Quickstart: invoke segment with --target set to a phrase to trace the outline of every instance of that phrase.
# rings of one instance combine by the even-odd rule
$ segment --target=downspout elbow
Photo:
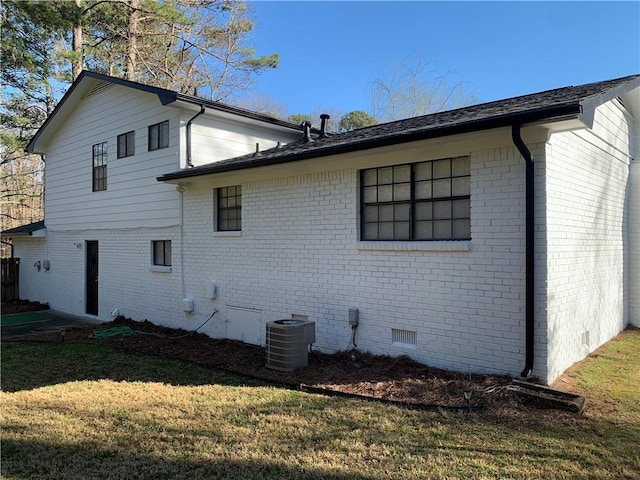
[[[524,159],[526,166],[526,174],[525,239],[525,328],[525,364],[521,377],[529,377],[533,371],[534,361],[534,352],[535,320],[534,316],[535,246],[535,205],[534,200],[535,174],[533,156],[522,139],[520,125],[512,125],[512,141]]]
[[[187,167],[191,168],[193,167],[192,156],[191,128],[193,121],[205,112],[205,106],[201,105],[200,111],[195,115],[187,122],[186,129],[186,143],[187,157],[186,159]]]

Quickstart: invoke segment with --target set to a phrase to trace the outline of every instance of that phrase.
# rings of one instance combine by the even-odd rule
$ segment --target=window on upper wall
[[[167,147],[169,146],[169,120],[148,126],[148,150],[151,151]]]
[[[360,179],[361,225],[361,240],[368,241],[394,240],[413,241],[452,240],[467,240],[471,238],[470,223],[470,157],[461,157],[394,166],[362,170]]]
[[[152,242],[153,250],[153,254],[152,261],[153,265],[158,266],[172,266],[171,257],[171,240],[160,240]]]
[[[242,193],[241,186],[217,188],[217,231],[241,231],[241,215]]]
[[[122,158],[135,155],[135,132],[131,131],[124,134],[119,135],[117,138],[117,158]]]
[[[92,145],[92,189],[94,192],[99,191],[107,190],[107,141]]]

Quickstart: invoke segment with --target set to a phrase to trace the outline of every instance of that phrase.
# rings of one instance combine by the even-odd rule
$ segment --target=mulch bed
[[[214,339],[204,334],[187,332],[158,326],[148,321],[139,322],[119,317],[113,321],[98,326],[74,327],[63,332],[47,333],[29,336],[30,341],[98,342],[119,347],[129,351],[174,358],[224,370],[291,387],[326,393],[362,396],[422,408],[465,410],[468,406],[463,394],[464,388],[473,388],[473,393],[470,405],[472,409],[497,410],[525,408],[514,394],[505,388],[511,381],[510,377],[464,374],[429,367],[406,357],[393,357],[374,355],[354,350],[332,354],[310,353],[308,366],[289,373],[265,368],[265,348],[232,340]],[[94,339],[88,338],[95,331],[114,327],[128,327],[137,332],[145,332],[132,335]]]
[[[265,366],[266,355],[265,348],[233,340],[214,339],[204,334],[158,326],[149,321],[136,321],[119,316],[115,321],[94,326],[75,327],[59,332],[30,335],[28,341],[73,342],[98,342],[134,352],[174,358],[216,368],[289,387],[332,394],[350,395],[391,402],[418,408],[466,411],[470,405],[472,409],[505,416],[529,414],[534,407],[506,388],[512,381],[511,377],[503,376],[467,374],[434,368],[417,362],[405,356],[395,357],[376,355],[354,350],[328,354],[312,351],[309,355],[309,366],[289,373],[276,371]],[[2,304],[2,314],[42,310],[49,307],[35,302],[19,301]],[[96,331],[116,327],[128,327],[138,334],[103,338],[88,338]],[[471,400],[468,404],[463,391],[470,388],[474,391]]]

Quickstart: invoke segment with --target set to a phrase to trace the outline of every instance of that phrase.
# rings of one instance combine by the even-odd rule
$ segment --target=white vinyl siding
[[[276,146],[278,142],[285,143],[299,139],[303,136],[301,132],[280,131],[276,132],[260,126],[251,124],[242,124],[230,120],[203,115],[197,118],[192,125],[192,161],[195,166],[214,162],[255,152],[257,143],[260,150],[271,148]],[[190,116],[184,116],[182,120],[184,124],[189,120]]]
[[[157,182],[155,177],[179,169],[179,110],[162,106],[155,95],[119,86],[113,86],[97,94],[85,98],[62,126],[47,149],[46,176],[47,185],[46,206],[47,226],[51,229],[154,227],[174,225],[179,222],[178,195],[174,186]],[[91,195],[91,146],[106,139],[115,145],[119,134],[133,131],[144,146],[147,142],[148,125],[166,120],[174,117],[170,134],[170,147],[154,152],[142,152],[131,158],[117,158],[117,148],[109,149],[107,162],[109,166],[108,189],[96,197]]]

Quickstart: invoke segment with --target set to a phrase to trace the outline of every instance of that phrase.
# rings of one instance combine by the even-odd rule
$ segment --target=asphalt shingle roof
[[[44,220],[40,221],[5,230],[1,232],[3,236],[9,236],[17,234],[21,234],[23,235],[32,233],[36,231],[44,229],[45,225]]]
[[[621,88],[621,93],[631,87],[640,86],[640,74],[617,79],[577,86],[570,86],[522,96],[386,123],[320,138],[315,137],[314,141],[305,143],[301,140],[259,152],[166,174],[158,178],[159,181],[171,180],[289,162],[413,141],[512,125],[572,116],[582,113],[583,103],[587,100],[598,102],[598,97],[609,95]]]

